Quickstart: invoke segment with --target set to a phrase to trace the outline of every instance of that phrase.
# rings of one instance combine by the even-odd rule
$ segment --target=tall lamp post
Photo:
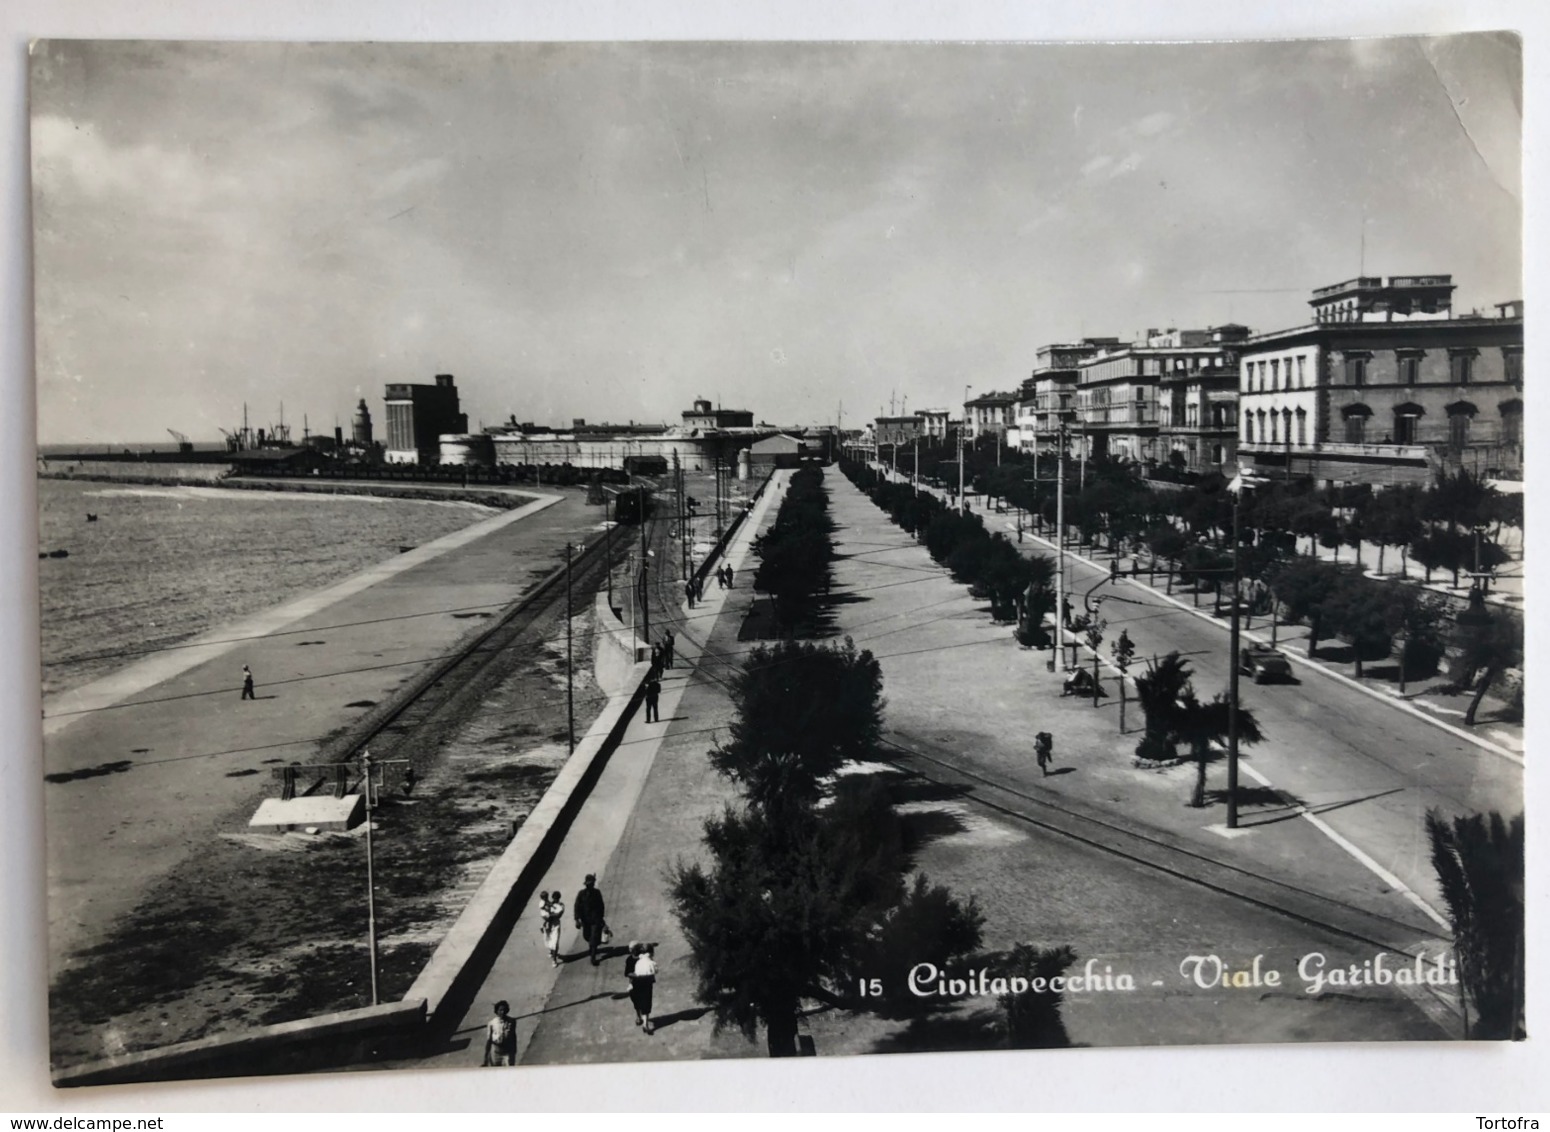
[[[1239,730],[1240,662],[1240,516],[1243,491],[1264,482],[1241,471],[1227,486],[1233,497],[1232,564],[1232,591],[1229,648],[1229,674],[1227,757],[1227,828],[1236,829],[1238,825]]]

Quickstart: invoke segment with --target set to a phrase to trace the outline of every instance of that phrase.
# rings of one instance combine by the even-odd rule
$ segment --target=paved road
[[[1246,763],[1263,780],[1303,801],[1333,832],[1417,894],[1436,911],[1442,911],[1424,828],[1425,813],[1434,807],[1446,815],[1522,810],[1522,767],[1514,761],[1478,747],[1343,682],[1309,669],[1297,668],[1298,684],[1257,686],[1245,681],[1241,693],[1244,705],[1254,713],[1268,739],[1248,752]],[[1195,688],[1203,697],[1226,689],[1230,672],[1226,626],[1198,618],[1137,581],[1107,582],[1107,572],[1068,554],[1066,559],[1073,606],[1080,613],[1083,594],[1108,595],[1100,610],[1107,622],[1104,656],[1123,628],[1135,643],[1138,662],[1131,672],[1145,671],[1138,658],[1179,650],[1195,670]],[[1027,536],[1020,548],[1026,553],[1052,553],[1051,547]],[[1213,770],[1213,787],[1224,785],[1221,767]],[[1099,713],[1116,715],[1115,697]],[[1131,702],[1131,727],[1139,724],[1139,713]],[[860,493],[845,480],[840,490]],[[1245,775],[1243,785],[1255,785],[1255,776]],[[999,517],[985,516],[994,530]],[[1110,673],[1108,692],[1117,691]]]

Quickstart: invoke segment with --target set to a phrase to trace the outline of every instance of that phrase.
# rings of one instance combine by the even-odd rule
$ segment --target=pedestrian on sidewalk
[[[541,892],[541,931],[549,952],[553,966],[558,967],[563,963],[559,953],[563,915],[565,908],[559,889],[552,892]]]
[[[665,652],[666,668],[671,669],[675,666],[675,637],[673,632],[670,630],[666,632],[664,642]]]
[[[645,1033],[649,1035],[655,1031],[651,1016],[657,970],[654,958],[654,944],[636,945],[639,949],[629,973],[630,997],[636,1013],[638,1025],[642,1025]]]
[[[651,647],[650,660],[650,671],[654,675],[662,670],[664,666],[663,645],[654,643]]]
[[[594,966],[599,965],[598,948],[602,944],[605,927],[605,903],[601,893],[596,887],[596,876],[588,873],[584,879],[584,887],[579,890],[574,902],[575,923],[587,944],[590,962]]]
[[[243,677],[243,685],[241,695],[241,700],[255,700],[254,683],[253,675],[248,665],[243,665],[242,669]]]
[[[645,686],[646,723],[653,723],[660,722],[659,709],[659,699],[661,691],[661,685],[654,672],[648,676]]]
[[[1041,732],[1036,735],[1035,744],[1037,761],[1043,775],[1047,777],[1049,773],[1049,767],[1053,760],[1053,751],[1052,736],[1049,732]]]
[[[509,1016],[509,1005],[504,999],[495,1004],[493,1016],[487,1024],[483,1066],[487,1067],[500,1066],[516,1066],[517,1040],[515,1021]]]
[[[728,563],[725,568],[726,572],[727,588],[730,589],[734,588],[734,568]]]
[[[694,579],[691,578],[685,582],[685,590],[687,605],[692,609],[695,603],[695,586]]]

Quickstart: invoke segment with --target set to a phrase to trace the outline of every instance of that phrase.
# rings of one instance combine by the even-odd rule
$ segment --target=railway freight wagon
[[[619,490],[613,497],[613,517],[615,522],[626,524],[638,524],[644,518],[648,518],[655,512],[655,501],[648,490],[643,489]]]

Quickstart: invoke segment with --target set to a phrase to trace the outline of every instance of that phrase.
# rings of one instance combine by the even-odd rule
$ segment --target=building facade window
[[[1456,450],[1461,450],[1468,445],[1471,414],[1460,412],[1456,412],[1449,415],[1449,445]]]
[[[1450,350],[1450,368],[1452,382],[1457,385],[1466,385],[1470,383],[1472,377],[1473,361],[1477,351],[1470,349]]]
[[[1417,431],[1417,423],[1421,414],[1403,406],[1395,410],[1393,434],[1393,443],[1403,445],[1412,445],[1416,443]]]
[[[1348,355],[1345,359],[1345,367],[1346,385],[1359,387],[1365,385],[1367,373],[1367,357],[1362,355]]]
[[[1515,385],[1521,385],[1523,380],[1522,351],[1521,347],[1503,347],[1503,364],[1504,380]]]
[[[1356,404],[1345,407],[1341,412],[1344,419],[1344,436],[1346,442],[1360,444],[1366,441],[1367,420],[1371,415],[1371,409],[1363,404]]]
[[[1501,438],[1504,445],[1516,446],[1522,443],[1522,402],[1517,399],[1500,404],[1501,423]]]
[[[1252,413],[1246,413],[1243,418],[1244,428],[1244,439],[1245,443],[1251,444],[1255,442],[1254,418]]]
[[[1297,358],[1297,383],[1299,388],[1306,388],[1306,383],[1305,378],[1306,374],[1305,370],[1306,356],[1300,354]]]
[[[1281,376],[1279,359],[1272,359],[1270,363],[1271,379],[1271,389],[1276,390],[1280,388]]]
[[[1306,447],[1306,421],[1307,415],[1305,409],[1299,408],[1296,411],[1296,442],[1299,447]]]
[[[1415,352],[1399,352],[1398,357],[1398,370],[1400,383],[1412,387],[1419,383],[1421,355]]]

